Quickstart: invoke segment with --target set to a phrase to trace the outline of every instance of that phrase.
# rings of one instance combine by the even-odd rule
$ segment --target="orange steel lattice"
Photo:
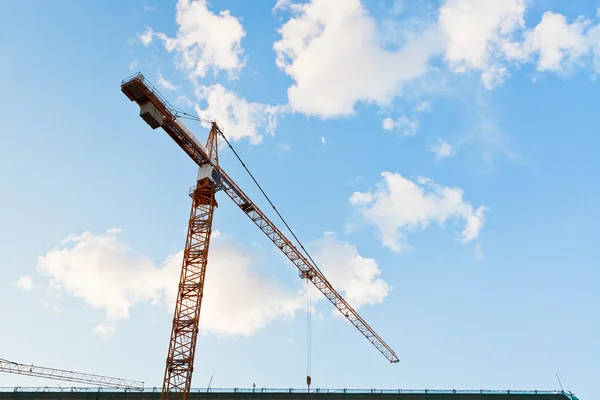
[[[196,187],[191,190],[192,204],[176,305],[161,397],[162,400],[179,399],[188,400],[190,391],[201,307],[214,209],[217,205],[215,198],[216,188],[208,177],[197,181]],[[211,131],[207,145],[210,154],[214,154],[216,159],[217,145],[216,131]]]

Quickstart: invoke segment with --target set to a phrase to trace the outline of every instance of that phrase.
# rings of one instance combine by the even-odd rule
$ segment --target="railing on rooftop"
[[[190,393],[290,393],[351,394],[400,394],[404,393],[409,394],[488,394],[541,395],[564,394],[568,399],[575,400],[579,400],[569,391],[556,390],[552,391],[546,390],[455,390],[406,389],[323,389],[317,388],[313,389],[283,388],[192,388]],[[123,389],[92,387],[18,387],[0,387],[0,392],[99,392],[120,393],[133,392],[133,390]],[[161,393],[161,387],[147,387],[142,391],[148,393]]]

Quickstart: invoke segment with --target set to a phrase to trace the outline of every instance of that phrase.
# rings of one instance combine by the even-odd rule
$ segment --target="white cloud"
[[[565,16],[545,11],[539,24],[532,31],[527,32],[524,44],[526,54],[534,52],[539,53],[538,70],[543,71],[555,71],[559,72],[564,70],[566,64],[571,64],[579,59],[589,51],[588,45],[584,31],[587,22],[583,20],[578,20],[571,24],[568,24]]]
[[[358,191],[353,193],[350,200],[351,204],[364,204],[372,202],[374,198],[372,193],[366,192],[358,192]]]
[[[324,138],[326,137],[320,137],[320,139],[323,145],[326,145],[327,143],[326,139]]]
[[[141,34],[138,37],[141,43],[145,46],[147,46],[152,42],[154,33],[151,27],[146,26],[146,30]]]
[[[482,71],[481,79],[485,88],[491,89],[503,83],[509,75],[509,67],[533,61],[533,56],[538,56],[536,62],[538,71],[550,71],[562,74],[570,72],[577,66],[583,66],[588,55],[593,54],[594,69],[598,70],[600,51],[600,26],[581,16],[572,23],[568,23],[564,15],[548,11],[543,14],[540,22],[531,29],[525,27],[524,18],[527,0],[449,0],[440,8],[439,25],[446,38],[445,58],[456,73],[472,70]]]
[[[129,69],[133,70],[137,67],[138,61],[137,59],[133,60],[129,65]]]
[[[167,81],[159,70],[157,73],[157,86],[164,89],[173,91],[177,91],[179,88],[171,82],[168,79]]]
[[[383,129],[390,131],[393,130],[398,130],[402,136],[412,136],[416,133],[419,128],[419,121],[414,117],[410,117],[410,118],[405,115],[402,115],[395,120],[388,117],[383,120]]]
[[[447,39],[445,57],[455,72],[461,72],[467,69],[485,69],[491,62],[495,54],[505,43],[510,42],[512,36],[516,31],[524,26],[525,0],[449,0],[440,8],[439,19],[439,24]]]
[[[38,258],[37,269],[44,276],[48,278],[50,284],[58,290],[83,299],[91,306],[105,311],[107,322],[112,322],[128,317],[130,308],[136,303],[147,301],[160,302],[162,285],[158,277],[162,275],[161,270],[156,268],[151,260],[135,252],[117,239],[118,230],[111,230],[103,235],[97,236],[85,231],[81,236],[70,236],[63,243],[62,247],[53,250]]]
[[[418,34],[412,34],[404,47],[397,51],[388,51],[381,48],[377,24],[358,0],[313,0],[305,4],[295,4],[292,9],[294,15],[278,30],[282,38],[273,45],[277,56],[277,65],[295,81],[288,91],[289,104],[293,111],[324,117],[346,116],[353,113],[355,104],[360,101],[387,104],[400,93],[407,82],[423,76],[428,71],[430,58],[441,50],[441,41],[436,28],[431,28]]]
[[[461,233],[461,241],[466,242],[473,240],[478,236],[483,225],[483,217],[488,208],[482,206],[474,210],[471,204],[463,200],[463,191],[457,187],[447,187],[434,183],[430,178],[419,178],[417,182],[410,181],[398,173],[383,172],[384,180],[376,185],[375,189],[368,192],[356,192],[348,199],[365,221],[375,226],[379,231],[383,245],[394,251],[399,252],[410,248],[407,242],[407,235],[409,231],[428,227],[432,221],[442,225],[449,219],[456,219],[465,221],[465,226]]]
[[[167,51],[176,51],[176,63],[177,67],[189,73],[192,78],[204,77],[210,68],[215,74],[221,71],[226,71],[231,79],[236,78],[245,64],[241,42],[245,34],[243,27],[239,20],[230,14],[229,10],[221,11],[217,14],[210,11],[206,0],[179,0],[176,7],[176,21],[178,25],[177,35],[173,39],[163,33],[155,32],[150,28],[139,38],[143,44],[148,45],[154,37],[161,39]]]
[[[467,215],[461,217],[466,218],[466,224],[461,234],[461,241],[465,243],[477,238],[483,226],[484,222],[484,214],[490,209],[487,207],[481,206],[472,213],[470,209]]]
[[[196,112],[201,118],[209,120],[217,120],[223,128],[228,139],[237,140],[248,138],[251,144],[259,144],[263,137],[261,132],[273,135],[278,121],[278,116],[287,111],[285,106],[273,106],[246,101],[235,93],[218,84],[210,86],[198,86],[196,92],[197,97],[207,102],[207,107],[203,109],[196,105]]]
[[[36,285],[34,285],[33,280],[31,276],[23,276],[19,278],[20,279],[16,282],[16,286],[22,289],[22,290],[29,291],[36,287]]]
[[[525,0],[449,0],[440,8],[439,21],[440,29],[444,32],[447,40],[446,45],[445,59],[456,73],[466,72],[471,69],[482,71],[481,77],[482,83],[486,89],[490,90],[503,83],[509,74],[506,66],[507,50],[519,45],[514,39],[524,28]]]
[[[208,9],[208,2],[204,0],[179,0],[176,7],[176,20],[178,27],[176,37],[172,38],[163,33],[155,32],[150,27],[139,37],[143,44],[147,45],[155,38],[161,39],[168,52],[175,52],[175,61],[178,68],[187,72],[195,86],[196,95],[206,105],[195,105],[185,96],[178,97],[178,103],[182,102],[189,107],[194,105],[199,116],[208,120],[217,120],[224,129],[229,139],[236,140],[248,138],[251,144],[257,144],[261,142],[264,132],[273,135],[277,124],[278,116],[287,109],[283,106],[275,106],[247,101],[234,92],[227,89],[220,84],[210,85],[199,85],[197,78],[205,77],[210,68],[216,74],[220,71],[226,71],[231,79],[237,78],[245,64],[241,42],[245,32],[239,20],[231,15],[228,10],[215,14]],[[157,86],[169,90],[179,90],[178,86],[165,79],[159,71]]]
[[[294,5],[289,1],[291,0],[277,0],[276,4],[275,5],[272,10],[272,12],[274,12],[287,9],[293,7]]]
[[[103,312],[106,316],[94,328],[95,333],[102,336],[109,336],[117,330],[119,321],[128,318],[132,309],[138,304],[149,302],[155,306],[160,306],[167,312],[172,313],[176,296],[183,251],[170,255],[159,265],[143,255],[136,253],[118,239],[119,230],[109,230],[100,236],[87,232],[69,236],[60,247],[38,258],[38,272],[54,290],[83,300],[86,304]],[[276,319],[292,318],[297,310],[304,309],[306,300],[304,290],[290,286],[262,274],[252,266],[259,255],[237,245],[232,238],[215,231],[212,236],[202,309],[202,322],[199,328],[203,334],[234,336],[249,336]],[[362,257],[353,245],[340,241],[331,234],[327,233],[324,237],[311,243],[315,258],[328,278],[355,308],[382,302],[391,288],[379,277],[380,271],[375,260]],[[59,310],[46,300],[42,307],[51,311]],[[313,301],[324,301],[324,296],[313,296]]]
[[[375,260],[361,256],[354,245],[338,240],[333,233],[326,233],[324,237],[311,243],[313,257],[329,281],[344,298],[356,309],[366,304],[371,305],[382,302],[392,288],[380,277],[381,272]],[[336,314],[340,312],[334,310]]]
[[[585,56],[592,54],[595,70],[600,71],[600,24],[592,24],[591,20],[581,17],[569,24],[564,15],[551,12],[544,13],[540,22],[532,28],[526,27],[524,17],[527,10],[527,0],[446,0],[441,4],[436,23],[420,22],[402,30],[405,45],[395,52],[380,47],[385,40],[385,21],[376,21],[358,0],[311,0],[305,3],[293,4],[286,0],[279,0],[275,9],[290,9],[291,18],[278,29],[281,37],[274,45],[278,66],[295,81],[288,89],[288,100],[292,111],[325,118],[351,115],[357,102],[375,103],[383,107],[403,93],[409,83],[413,83],[435,68],[430,61],[441,53],[454,74],[477,70],[481,75],[482,84],[488,91],[500,85],[510,76],[510,68],[532,60],[535,54],[538,70],[565,73],[586,62]],[[396,123],[386,119],[384,127],[391,130]],[[414,121],[409,115],[401,124]],[[408,124],[407,135],[414,129]],[[414,31],[415,26],[420,26],[421,32]],[[397,2],[390,10],[391,15],[396,7]],[[419,112],[419,105],[413,110]]]
[[[445,158],[451,157],[455,155],[454,151],[451,145],[447,142],[443,140],[439,140],[436,144],[432,146],[431,150],[435,155],[436,162],[438,162]]]
[[[224,237],[214,243],[211,239],[211,250],[206,279],[205,297],[203,301],[201,330],[206,333],[235,336],[240,335],[248,336],[256,332],[270,322],[276,319],[293,317],[294,313],[304,307],[304,296],[302,292],[289,287],[273,279],[263,275],[251,266],[256,256],[238,246],[231,240]]]
[[[117,238],[118,230],[110,230],[102,235],[94,235],[88,232],[78,236],[70,236],[64,243],[64,247],[53,250],[38,259],[38,270],[57,290],[81,299],[90,306],[105,312],[105,320],[96,326],[94,330],[99,335],[109,335],[115,331],[118,321],[129,317],[131,308],[142,302],[151,302],[155,305],[169,303],[168,312],[172,312],[181,265],[182,252],[170,255],[159,266],[147,257],[136,253]],[[303,306],[303,294],[261,274],[251,266],[256,256],[241,248],[228,238],[215,234],[212,239],[206,278],[205,296],[203,301],[201,332],[222,335],[250,335],[275,319],[293,316],[294,312]]]
[[[384,130],[393,130],[395,125],[395,123],[393,119],[388,117],[382,121],[382,125]]]

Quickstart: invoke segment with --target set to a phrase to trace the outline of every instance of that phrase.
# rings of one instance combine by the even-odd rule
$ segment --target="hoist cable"
[[[311,297],[310,284],[308,279],[306,279],[307,285],[307,328],[307,376],[311,376],[311,369],[312,339],[312,319],[311,310],[312,306]]]
[[[322,271],[318,267],[316,263],[312,258],[301,242],[283,217],[274,205],[268,196],[254,177],[250,171],[236,151],[220,129],[217,129],[227,144],[243,167],[259,189],[268,202],[284,224],[288,230],[302,249],[307,257],[311,262],[313,267],[323,276]],[[196,119],[201,120],[200,117]]]
[[[308,258],[311,262],[313,267],[322,275],[324,275],[296,235],[265,192],[255,178],[243,161],[237,152],[226,137],[223,131],[219,127],[218,131],[236,157],[250,177],[276,213]],[[180,110],[173,107],[178,117],[197,121],[205,123],[213,123],[210,121]]]

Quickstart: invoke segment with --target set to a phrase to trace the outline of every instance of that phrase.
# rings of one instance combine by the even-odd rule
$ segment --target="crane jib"
[[[117,388],[131,390],[144,391],[144,382],[104,376],[71,371],[30,365],[21,364],[2,359],[0,359],[0,371],[10,373],[38,377],[47,378],[64,381],[88,384],[97,385],[109,388]]]
[[[313,284],[390,362],[395,363],[399,361],[395,353],[333,287],[316,267],[285,236],[218,165],[209,159],[206,149],[191,131],[177,117],[178,113],[143,76],[140,72],[122,82],[121,89],[125,95],[140,106],[140,115],[154,130],[159,126],[200,166],[210,164],[213,168],[213,180],[218,181],[217,188],[223,190],[239,207],[266,235],[303,274],[309,278]],[[222,131],[214,121],[211,128],[217,129],[222,136]],[[145,105],[150,102],[152,106]]]

